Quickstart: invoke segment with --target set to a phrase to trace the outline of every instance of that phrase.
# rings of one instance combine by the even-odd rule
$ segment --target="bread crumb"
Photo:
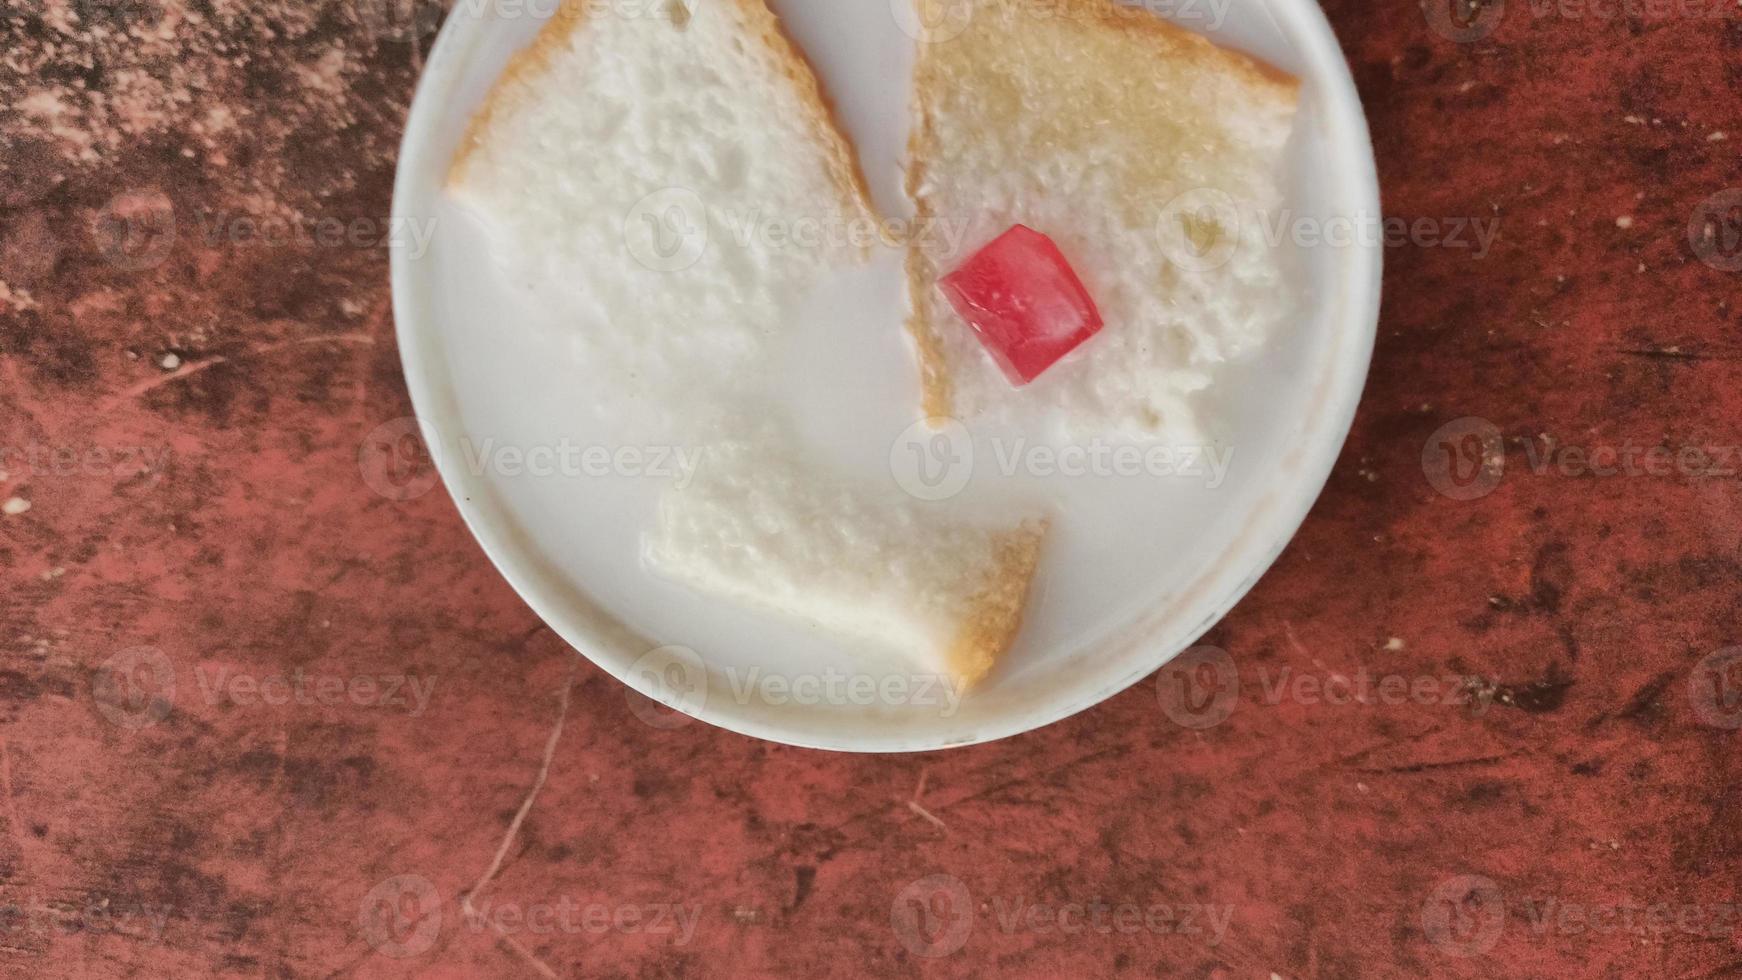
[[[1616,226],[1621,229],[1627,229],[1632,227],[1633,223],[1633,218],[1628,215],[1622,215],[1615,219]]]
[[[0,504],[0,512],[7,516],[20,516],[30,510],[32,505],[29,501],[19,497],[13,497]]]
[[[163,369],[172,371],[178,369],[181,365],[181,360],[177,354],[172,352],[165,355],[159,363]]]

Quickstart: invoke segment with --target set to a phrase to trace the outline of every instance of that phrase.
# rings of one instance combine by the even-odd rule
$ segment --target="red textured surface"
[[[1509,4],[1488,36],[1455,43],[1411,2],[1330,2],[1372,121],[1388,215],[1499,220],[1493,247],[1387,249],[1386,298],[1373,374],[1352,438],[1314,513],[1274,569],[1211,635],[1241,677],[1232,714],[1195,730],[1174,722],[1149,681],[1076,718],[996,744],[920,757],[855,758],[770,746],[699,724],[656,728],[618,684],[563,649],[490,569],[439,489],[395,501],[359,473],[359,446],[376,426],[408,414],[391,332],[380,229],[321,241],[249,239],[230,219],[294,211],[343,221],[381,222],[418,48],[434,26],[394,5],[93,3],[16,6],[0,21],[0,973],[10,976],[1723,976],[1741,971],[1738,761],[1729,700],[1704,694],[1695,668],[1742,637],[1742,459],[1726,471],[1570,475],[1536,470],[1547,434],[1558,447],[1742,445],[1732,238],[1700,260],[1687,227],[1701,201],[1742,181],[1742,11]],[[228,678],[414,676],[435,686],[423,711],[370,703],[261,704]],[[1289,686],[1364,672],[1486,678],[1476,704],[1329,704]],[[1503,441],[1503,477],[1482,497],[1434,490],[1435,430],[1469,415]],[[514,917],[473,929],[459,901],[485,871],[533,786],[564,697],[566,717],[544,782],[497,874],[473,900],[532,911],[543,932]],[[543,917],[580,906],[680,905],[696,916],[692,935],[606,927],[571,910],[568,929]],[[1108,902],[1122,930],[1064,932],[1011,907]],[[109,209],[149,227],[153,206],[174,212],[168,247],[108,248]],[[374,895],[423,880],[398,933],[359,914]],[[929,931],[910,929],[909,883],[952,876]],[[1184,905],[1226,909],[1225,933],[1174,929]]]

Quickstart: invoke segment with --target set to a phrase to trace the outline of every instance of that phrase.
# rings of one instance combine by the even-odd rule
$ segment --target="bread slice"
[[[865,254],[877,230],[862,176],[822,100],[816,79],[760,0],[717,0],[615,9],[589,0],[567,0],[528,47],[514,58],[472,120],[447,174],[450,193],[486,218],[505,268],[532,283],[565,282],[585,363],[634,386],[633,413],[666,416],[661,438],[708,447],[691,482],[663,493],[656,527],[644,537],[645,558],[652,569],[698,588],[864,638],[964,687],[983,677],[1017,632],[1043,529],[1039,522],[987,527],[958,522],[917,501],[845,484],[795,453],[774,405],[742,403],[745,374],[776,360],[770,334],[793,321],[794,301],[827,269]]]
[[[855,636],[962,691],[984,678],[1017,634],[1046,526],[1039,518],[994,527],[969,523],[945,515],[933,505],[827,479],[810,467],[749,444],[713,446],[689,484],[662,497],[656,530],[645,539],[648,566],[669,578],[835,632]]]
[[[966,230],[959,236],[918,235],[908,257],[911,332],[920,357],[925,415],[973,418],[1041,407],[1069,432],[1202,441],[1190,396],[1210,384],[1213,367],[1257,347],[1293,307],[1260,219],[1280,207],[1279,169],[1298,100],[1295,79],[1118,0],[974,0],[965,22],[919,46],[908,184],[922,226]],[[936,280],[1017,222],[1055,239],[1106,320],[1103,330],[1023,389],[1013,388],[936,287]],[[952,255],[939,244],[954,237],[962,244]]]
[[[870,240],[853,232],[877,224],[856,159],[825,103],[817,79],[762,0],[665,0],[624,6],[565,0],[530,45],[514,56],[470,121],[447,173],[448,192],[485,217],[505,268],[532,283],[561,283],[579,313],[575,335],[589,361],[615,364],[623,378],[671,377],[680,363],[718,375],[764,354],[769,331],[821,271],[865,256]]]
[[[745,132],[744,147],[767,151],[754,137],[783,129],[798,136],[798,145],[787,148],[796,156],[807,150],[817,155],[836,187],[843,213],[869,214],[865,181],[846,140],[835,125],[813,71],[762,0],[666,0],[616,12],[584,0],[563,0],[532,42],[510,60],[482,107],[473,116],[448,171],[449,187],[465,189],[476,157],[489,156],[499,162],[524,148],[504,142],[516,123],[536,114],[541,104],[580,102],[589,113],[607,118],[627,111],[636,95],[660,96],[659,84],[666,79],[701,84],[666,96],[677,99],[719,99],[718,109],[748,108],[753,115],[767,113],[761,132]],[[582,92],[552,92],[550,85],[590,78],[598,84]],[[643,105],[643,114],[656,115],[659,105]],[[573,124],[584,129],[589,121],[577,116]],[[636,48],[655,57],[638,60]],[[609,84],[628,82],[628,86],[610,91]],[[587,99],[603,99],[603,104],[585,105]],[[570,146],[569,151],[595,149]]]

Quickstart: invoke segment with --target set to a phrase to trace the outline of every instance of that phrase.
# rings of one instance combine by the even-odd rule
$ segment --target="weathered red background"
[[[1389,215],[1500,221],[1493,249],[1392,246],[1373,377],[1349,444],[1317,508],[1275,568],[1209,638],[1238,664],[1242,688],[1227,720],[1199,731],[1174,723],[1149,682],[1065,723],[995,744],[924,756],[848,757],[769,745],[696,724],[654,728],[621,686],[553,639],[484,560],[440,488],[400,501],[372,491],[358,465],[368,433],[409,413],[390,328],[385,220],[401,118],[440,10],[338,4],[13,0],[0,30],[0,502],[0,973],[17,977],[706,975],[1723,976],[1741,973],[1742,788],[1722,648],[1742,642],[1742,460],[1605,477],[1531,465],[1548,448],[1742,446],[1736,213],[1698,211],[1712,194],[1742,185],[1742,10],[1727,5],[1485,6],[1460,43],[1449,14],[1402,0],[1327,4],[1368,106]],[[292,677],[412,676],[434,684],[425,710],[373,701],[272,705],[207,689],[220,677]],[[1272,686],[1290,678],[1480,676],[1475,704],[1336,704]],[[1462,501],[1429,482],[1440,426],[1470,416],[1461,433],[1500,433],[1492,493]],[[662,905],[695,916],[690,936],[625,924],[550,929],[550,909]],[[1060,905],[1099,902],[1174,916],[1106,932],[1057,929]],[[236,221],[346,221],[343,240],[261,242]],[[1218,937],[1177,928],[1186,905],[1227,910]],[[515,834],[509,825],[534,789],[560,718],[546,778]],[[501,869],[474,890],[507,838]]]

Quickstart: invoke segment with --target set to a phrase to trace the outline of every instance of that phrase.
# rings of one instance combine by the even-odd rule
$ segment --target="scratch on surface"
[[[276,769],[273,774],[271,787],[275,793],[285,786],[288,769],[288,750],[291,728],[280,724],[277,729],[274,745],[277,761]],[[284,923],[279,922],[273,931],[275,972],[288,972],[287,963],[294,954],[294,937]],[[266,871],[271,887],[276,890],[282,887],[281,869],[285,866],[286,836],[281,829],[272,836],[272,855]]]
[[[532,786],[511,821],[490,865],[461,900],[462,913],[470,919],[479,916],[472,902],[498,873],[525,819],[548,777],[570,708],[572,687],[578,672],[578,656],[564,647],[570,658],[570,668],[560,693],[559,713],[545,745],[540,766]],[[530,951],[507,934],[499,922],[492,921],[493,929],[504,943],[547,977],[554,978],[558,975]]]
[[[230,361],[230,356],[217,355],[203,360],[186,363],[170,373],[130,386],[109,399],[108,407],[139,397],[158,388]],[[374,337],[363,333],[351,333],[301,338],[286,341],[249,346],[246,351],[251,354],[259,354],[316,343],[340,343],[373,345],[377,342]]]
[[[1287,620],[1283,620],[1286,638],[1293,649],[1303,657],[1310,658],[1310,653],[1299,640],[1292,626],[1291,622]]]
[[[509,935],[500,923],[493,923],[493,927],[501,940],[523,958],[543,976],[555,980],[558,976],[555,970],[541,960],[522,944]]]
[[[464,910],[469,914],[473,913],[472,898],[479,894],[498,872],[529,811],[546,781],[554,758],[555,750],[564,728],[571,700],[571,689],[577,673],[578,661],[571,652],[570,670],[561,691],[559,713],[545,746],[541,765],[530,790],[509,825],[505,835],[490,865],[466,895],[463,901]]]
[[[946,832],[948,828],[942,820],[923,807],[920,802],[924,792],[928,770],[922,767],[916,788],[912,796],[906,803],[909,810]]]
[[[4,791],[7,817],[15,842],[20,851],[19,858],[21,869],[27,870],[27,855],[23,824],[20,817],[15,796],[9,741],[0,735],[0,791]]]
[[[920,804],[916,801],[909,800],[907,804],[908,808],[913,812],[936,826],[941,830],[947,831],[947,826],[942,820],[928,811]]]
[[[1368,766],[1356,767],[1356,771],[1374,774],[1400,774],[1417,773],[1430,770],[1489,764],[1510,758],[1511,754],[1504,753],[1481,756],[1439,760],[1422,761],[1381,766]]]
[[[1055,777],[1086,763],[1102,758],[1119,756],[1128,752],[1131,746],[1122,744],[1082,754],[1049,769],[1025,774],[987,787],[950,801],[946,806],[958,806],[964,803],[988,797],[1020,785]]]
[[[1624,355],[1665,360],[1704,361],[1717,361],[1742,359],[1742,352],[1723,350],[1685,350],[1678,346],[1658,347],[1653,346],[1640,348],[1618,348],[1617,352]]]
[[[1381,750],[1394,746],[1416,744],[1439,732],[1442,726],[1436,722],[1418,732],[1395,735],[1383,738],[1376,743],[1336,757],[1328,764],[1345,765],[1352,763]]]

